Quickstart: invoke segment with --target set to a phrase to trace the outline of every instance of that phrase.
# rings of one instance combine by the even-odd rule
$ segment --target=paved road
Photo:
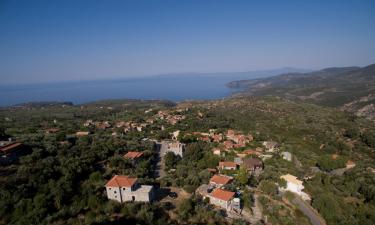
[[[292,201],[310,220],[310,222],[314,225],[326,225],[326,223],[322,217],[307,203],[298,197],[295,197]]]
[[[163,178],[166,174],[164,170],[164,164],[161,149],[161,143],[157,142],[156,145],[156,150],[158,153],[155,171],[155,178],[159,179]]]

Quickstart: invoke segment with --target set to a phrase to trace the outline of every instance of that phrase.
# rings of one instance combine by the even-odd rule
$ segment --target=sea
[[[281,70],[259,71],[232,73],[206,74],[186,74],[164,75],[136,78],[113,79],[103,80],[81,81],[29,84],[24,84],[0,85],[0,106],[8,106],[22,103],[48,101],[69,101],[78,104],[108,99],[141,99],[145,100],[156,99],[162,99],[174,101],[218,99],[229,96],[234,93],[240,91],[237,89],[229,88],[225,85],[233,80],[252,79],[275,75],[290,70],[288,69]]]

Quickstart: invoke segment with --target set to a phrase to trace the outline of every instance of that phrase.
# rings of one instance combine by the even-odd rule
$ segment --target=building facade
[[[141,185],[137,182],[137,178],[132,178],[125,176],[116,175],[105,185],[108,199],[117,201],[122,203],[131,201],[144,202],[151,202],[154,198],[153,186],[147,185]]]
[[[185,150],[185,144],[182,143],[178,141],[168,140],[166,140],[161,142],[161,148],[160,150],[162,154],[163,157],[166,153],[171,152],[182,157],[183,157]]]

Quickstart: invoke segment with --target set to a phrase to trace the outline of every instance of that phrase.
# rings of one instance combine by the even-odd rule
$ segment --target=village
[[[179,141],[181,139],[192,138],[203,142],[212,143],[216,146],[211,149],[213,154],[219,157],[220,161],[216,167],[207,169],[212,176],[207,184],[202,184],[196,189],[194,193],[203,199],[207,199],[209,203],[221,210],[225,210],[228,219],[239,218],[251,223],[256,223],[260,221],[266,221],[268,217],[264,217],[256,195],[252,196],[254,202],[251,208],[244,207],[244,202],[242,194],[245,190],[243,188],[253,191],[254,193],[260,191],[256,187],[252,187],[248,185],[228,189],[228,187],[238,175],[240,171],[244,171],[247,177],[258,177],[262,172],[264,168],[263,161],[271,158],[276,155],[289,162],[293,161],[293,155],[287,151],[280,151],[280,144],[274,141],[263,141],[261,146],[254,148],[247,147],[254,139],[251,134],[244,134],[240,131],[230,129],[223,133],[217,132],[217,129],[210,129],[206,132],[186,132],[182,133],[179,129],[170,133],[170,138],[161,140],[152,140],[155,144],[155,150],[157,150],[160,158],[158,163],[160,168],[156,176],[160,180],[169,171],[165,171],[165,157],[169,152],[180,158],[184,158],[186,144]],[[132,202],[143,202],[164,201],[160,197],[160,187],[155,187],[152,185],[143,185],[138,182],[138,178],[127,175],[116,174],[105,184],[106,194],[109,200],[113,200],[121,203]],[[121,128],[124,134],[132,131],[140,132],[158,120],[165,121],[168,125],[173,126],[187,117],[182,112],[190,110],[187,108],[177,110],[178,115],[165,111],[159,111],[153,116],[149,118],[143,123],[138,123],[130,121],[119,121],[112,125],[109,121],[97,122],[92,120],[88,120],[82,125],[85,127],[93,127],[104,130],[114,128]],[[290,174],[285,174],[279,177],[281,182],[280,184],[276,183],[280,194],[290,192],[294,194],[304,202],[307,209],[306,215],[310,215],[312,221],[320,221],[315,224],[324,224],[324,222],[313,208],[309,205],[311,200],[309,194],[303,191],[304,188],[303,181],[294,175]],[[137,163],[145,156],[142,152],[135,150],[129,151],[123,155],[124,159],[131,161],[132,165],[137,166]],[[90,131],[77,131],[75,135],[78,137],[89,135]],[[167,195],[173,202],[178,196],[177,192],[172,192]],[[225,160],[224,155],[233,155],[233,161]],[[349,160],[346,170],[354,167],[353,162]],[[152,110],[145,110],[145,114],[150,114]],[[111,136],[117,136],[118,132],[114,131]],[[202,113],[198,112],[197,117],[203,117]],[[165,130],[165,126],[161,125],[160,130]],[[180,193],[185,191],[177,189]]]
[[[142,177],[138,177],[133,174],[113,174],[111,178],[106,181],[103,190],[108,200],[126,204],[130,202],[141,202],[149,204],[156,202],[167,202],[176,206],[182,201],[195,195],[213,206],[212,210],[222,212],[228,220],[240,219],[250,224],[255,224],[261,221],[267,224],[267,217],[263,212],[265,206],[261,204],[259,197],[269,195],[256,184],[251,184],[250,180],[260,178],[267,167],[267,160],[276,159],[280,162],[284,161],[291,164],[300,164],[297,158],[279,143],[272,140],[255,140],[252,134],[233,129],[208,129],[206,132],[174,130],[175,125],[182,123],[187,117],[185,113],[191,113],[189,108],[181,108],[173,111],[160,110],[155,113],[152,109],[144,110],[146,117],[143,121],[120,120],[116,121],[96,121],[90,118],[82,123],[81,129],[72,134],[67,134],[66,139],[59,142],[60,146],[70,146],[72,141],[88,137],[98,132],[104,132],[110,134],[110,138],[117,138],[126,135],[141,134],[149,134],[150,136],[143,136],[140,142],[152,143],[152,153],[135,148],[122,151],[119,155],[134,168],[147,161],[151,162],[150,166],[155,168],[153,178],[156,182],[150,182]],[[208,181],[198,184],[196,189],[188,192],[183,188],[169,184],[165,185],[164,178],[172,178],[176,171],[175,166],[167,166],[185,158],[187,152],[187,147],[192,143],[203,143],[211,149],[205,153],[218,160],[216,164],[200,172],[209,174]],[[293,205],[298,208],[316,225],[325,224],[318,212],[311,206],[311,197],[309,193],[304,191],[304,182],[314,175],[301,177],[299,173],[286,173],[276,178],[276,182],[272,183],[277,189],[277,195],[284,199],[292,193],[292,201],[299,201],[299,204],[287,202],[285,204]],[[21,143],[10,139],[0,143],[1,159],[3,164],[11,163],[21,156],[20,151]],[[342,173],[355,167],[355,163],[349,159],[345,167],[331,172],[333,173]],[[44,129],[44,135],[54,135],[61,130],[56,127]],[[154,135],[160,132],[165,132],[161,139],[156,139]],[[199,111],[194,115],[198,119],[204,117],[203,113]]]

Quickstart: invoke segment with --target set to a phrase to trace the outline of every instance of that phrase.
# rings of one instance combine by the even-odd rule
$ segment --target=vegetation
[[[375,212],[375,176],[373,169],[375,154],[375,127],[373,122],[331,109],[309,104],[292,102],[275,98],[232,98],[218,101],[186,102],[175,105],[169,102],[159,101],[115,101],[90,103],[82,106],[58,105],[35,107],[28,105],[24,107],[0,110],[0,136],[15,138],[32,149],[32,153],[22,157],[18,163],[0,167],[0,224],[114,224],[118,223],[141,224],[221,224],[225,223],[244,224],[240,220],[230,221],[225,219],[225,213],[193,195],[172,206],[164,202],[155,202],[151,204],[130,203],[120,204],[107,200],[104,185],[114,174],[137,176],[142,183],[183,189],[191,194],[202,184],[207,183],[212,175],[207,169],[216,167],[220,160],[233,160],[235,152],[230,152],[223,156],[214,155],[210,150],[218,144],[199,141],[183,134],[195,132],[207,132],[210,128],[224,133],[229,128],[252,134],[255,139],[246,147],[251,148],[261,147],[263,141],[273,140],[281,144],[281,151],[287,151],[293,154],[293,162],[283,160],[276,152],[272,158],[264,161],[264,171],[259,177],[250,176],[242,170],[237,171],[233,185],[229,189],[242,188],[241,200],[247,209],[254,205],[253,191],[259,192],[265,215],[272,224],[309,224],[307,218],[299,211],[282,201],[278,193],[278,186],[284,186],[279,176],[290,173],[300,178],[312,177],[305,181],[306,191],[312,198],[312,204],[326,220],[328,224],[373,224]],[[156,153],[152,139],[170,138],[170,133],[180,129],[182,139],[187,141],[186,153],[182,159],[168,153],[165,159],[167,174],[162,180],[156,180],[154,176]],[[159,110],[186,115],[185,119],[173,125],[159,118],[140,131],[132,130],[127,132],[113,125],[119,121],[131,121],[142,123],[156,115]],[[136,165],[122,157],[127,151],[142,151],[145,157]],[[83,126],[86,120],[109,121],[113,126],[109,129],[101,129],[95,126]],[[330,171],[343,168],[349,159],[357,163],[356,167],[340,175],[332,175]],[[82,130],[91,131],[88,136],[76,137],[74,132]],[[51,128],[58,128],[57,132],[49,133],[45,131]],[[317,165],[321,171],[311,172]],[[182,113],[175,110],[189,108]],[[332,155],[337,155],[336,161],[332,159]]]

